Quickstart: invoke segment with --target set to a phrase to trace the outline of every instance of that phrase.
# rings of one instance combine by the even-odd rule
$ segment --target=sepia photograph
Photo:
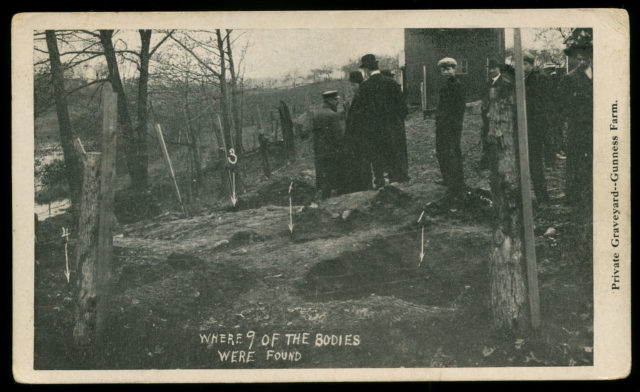
[[[597,360],[613,354],[595,338],[599,294],[629,301],[630,232],[628,94],[628,48],[619,68],[627,81],[627,90],[614,92],[615,102],[594,101],[594,78],[606,72],[597,66],[598,44],[612,34],[590,18],[568,18],[561,24],[516,25],[433,23],[426,19],[388,26],[336,25],[281,28],[263,23],[172,24],[167,16],[156,28],[128,23],[66,23],[63,28],[49,28],[50,23],[32,23],[29,47],[21,47],[23,69],[12,72],[28,73],[25,138],[19,143],[34,159],[12,169],[24,172],[28,203],[19,210],[27,225],[29,271],[21,273],[31,285],[27,343],[23,346],[30,372],[90,370],[212,370],[449,369],[523,368],[520,378],[531,378],[528,368],[584,369],[581,378],[593,378]],[[598,128],[605,142],[595,146],[594,127],[598,106],[608,116]],[[428,379],[437,373],[390,373],[389,379]],[[365,374],[329,376],[330,372],[310,380],[366,380]],[[594,215],[594,204],[606,210],[601,226]],[[480,372],[458,378],[495,379]],[[14,278],[14,309],[19,284]],[[597,275],[596,261],[607,266]],[[249,379],[267,381],[255,372]],[[603,225],[603,240],[595,240]],[[620,366],[612,374],[625,376]]]

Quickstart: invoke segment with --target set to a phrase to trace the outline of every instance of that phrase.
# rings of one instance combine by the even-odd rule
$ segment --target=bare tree
[[[51,30],[45,31],[51,71],[51,77],[54,93],[54,98],[59,128],[60,139],[63,152],[70,192],[72,208],[72,212],[75,221],[78,215],[79,204],[81,188],[81,163],[77,154],[73,147],[73,133],[66,100],[67,92],[65,91],[64,78],[64,70],[61,64],[56,35],[55,31]]]

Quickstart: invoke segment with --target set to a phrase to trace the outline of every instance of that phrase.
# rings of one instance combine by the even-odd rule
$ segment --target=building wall
[[[426,86],[427,108],[432,109],[437,106],[438,86],[440,79],[437,61],[444,57],[453,57],[458,63],[458,75],[465,88],[467,102],[480,99],[487,80],[487,59],[491,57],[504,62],[504,29],[405,29],[405,90],[408,103],[420,105],[421,101],[420,84],[423,80],[423,67],[426,66]]]

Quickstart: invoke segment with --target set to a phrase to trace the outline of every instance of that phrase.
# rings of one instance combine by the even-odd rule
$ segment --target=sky
[[[245,65],[245,77],[252,78],[281,77],[297,69],[301,75],[307,75],[311,69],[316,68],[329,64],[338,68],[346,64],[353,59],[357,59],[368,53],[379,55],[397,56],[404,48],[404,33],[402,29],[287,29],[285,30],[236,30],[235,32],[242,35],[236,40],[238,47],[244,47],[248,41],[249,45],[244,61]]]
[[[312,69],[327,65],[331,65],[338,69],[352,60],[357,59],[368,53],[397,57],[404,51],[404,29],[284,29],[256,30],[234,30],[232,37],[235,37],[234,56],[238,60],[240,53],[246,47],[242,68],[245,78],[256,79],[269,78],[280,79],[293,72],[298,72],[300,77],[308,75]],[[124,30],[117,33],[116,37],[127,42],[127,48],[131,50],[139,50],[139,36],[137,32]],[[535,29],[522,29],[522,44],[525,49],[541,48],[542,42],[534,40]],[[137,70],[131,63],[123,63],[120,72],[125,77],[133,77]],[[505,29],[505,47],[513,47],[513,29]],[[163,35],[154,33],[152,41],[159,40]],[[562,47],[562,39],[553,41],[558,47]],[[88,74],[96,74],[89,69]],[[95,61],[102,61],[101,57]]]

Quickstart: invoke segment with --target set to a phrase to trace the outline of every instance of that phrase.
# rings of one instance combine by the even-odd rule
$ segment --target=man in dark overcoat
[[[345,140],[345,144],[357,147],[362,151],[362,155],[371,166],[374,177],[373,181],[376,188],[385,186],[384,172],[387,171],[390,181],[407,181],[407,177],[402,160],[406,160],[406,137],[404,127],[404,119],[407,113],[399,85],[392,79],[381,74],[378,68],[378,63],[373,54],[367,54],[361,58],[361,68],[367,77],[361,85],[350,108],[353,123],[353,127]]]
[[[351,100],[345,103],[346,119],[345,134],[342,151],[342,168],[340,175],[338,194],[350,193],[372,189],[372,175],[370,163],[364,153],[362,146],[362,141],[363,135],[357,133],[360,131],[356,122],[358,116],[354,114],[352,107],[358,93],[359,88],[364,79],[361,71],[352,71],[349,76],[349,82],[351,83],[352,91]]]
[[[461,198],[465,189],[462,158],[460,143],[461,139],[463,118],[466,106],[464,88],[456,76],[457,61],[449,57],[441,59],[438,63],[442,78],[439,90],[439,99],[436,114],[436,154],[444,184],[448,187],[449,196],[454,200]]]
[[[550,110],[548,106],[549,102],[549,85],[546,78],[534,65],[534,57],[526,53],[523,57],[523,64],[525,76],[526,103],[528,143],[529,149],[530,172],[536,198],[538,202],[548,202],[548,195],[544,171],[544,153],[545,139],[548,135],[550,126],[549,122]]]
[[[341,144],[344,132],[344,126],[342,117],[337,113],[338,103],[338,92],[334,90],[323,92],[323,103],[322,107],[311,112],[314,158],[316,177],[316,189],[320,191],[322,199],[330,197],[332,190],[337,190],[338,186],[338,174],[340,169],[340,154]]]
[[[563,106],[568,125],[566,146],[567,150],[566,168],[567,176],[565,193],[568,201],[590,209],[592,205],[593,157],[593,85],[592,50],[591,41],[577,34],[579,39],[565,50],[568,56],[575,60],[578,64],[565,78],[563,86],[565,100]]]

